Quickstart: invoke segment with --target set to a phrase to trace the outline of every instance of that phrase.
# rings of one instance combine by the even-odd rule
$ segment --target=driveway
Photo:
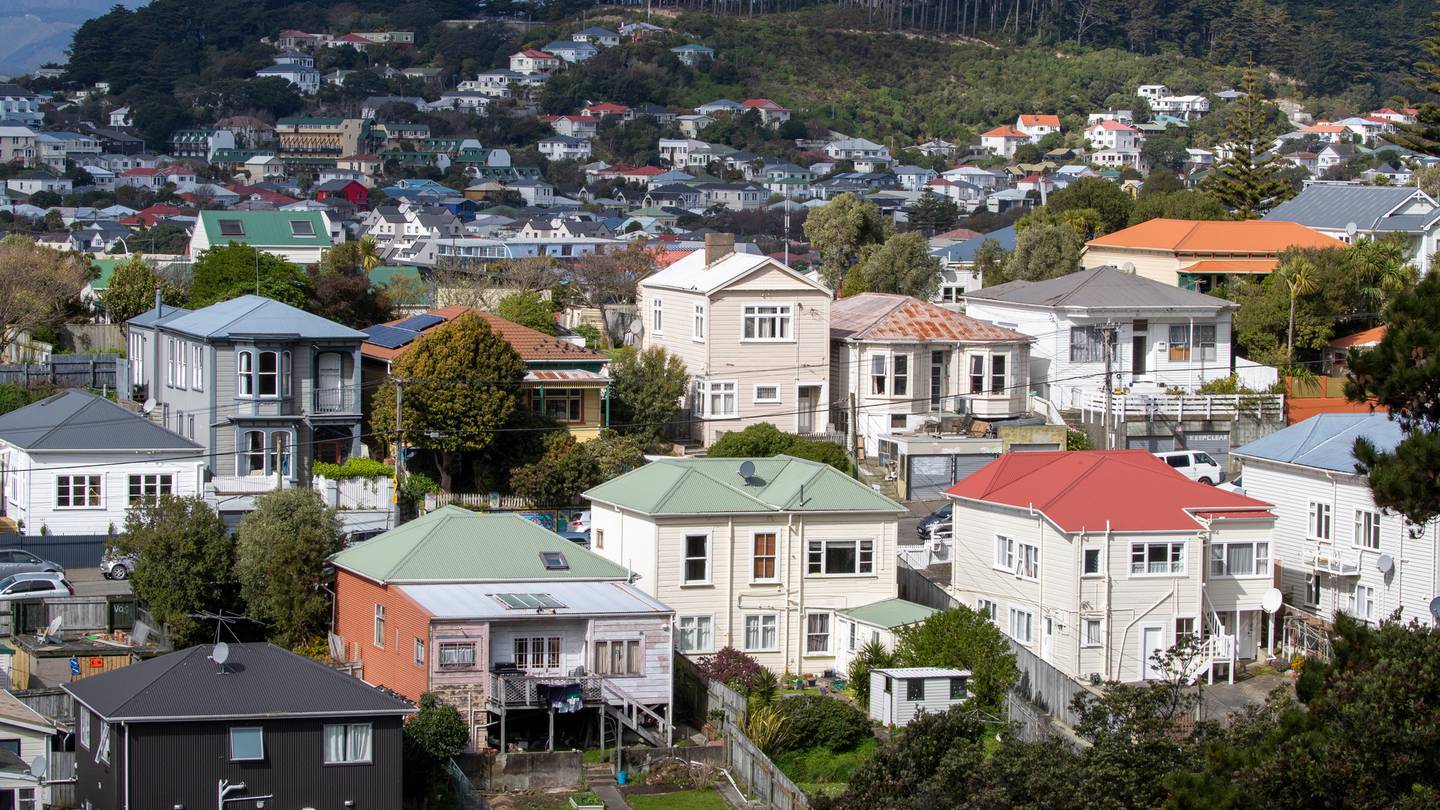
[[[114,581],[105,579],[101,574],[98,568],[78,568],[66,570],[66,575],[74,587],[76,596],[127,595],[133,592],[129,581]]]

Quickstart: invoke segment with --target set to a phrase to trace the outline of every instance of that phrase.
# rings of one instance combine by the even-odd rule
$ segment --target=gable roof
[[[1384,338],[1388,330],[1388,324],[1382,324],[1370,329],[1331,340],[1328,345],[1334,348],[1363,347],[1375,346]]]
[[[647,515],[671,515],[799,512],[895,513],[905,511],[898,504],[827,464],[781,455],[769,458],[703,458],[658,460],[581,493],[588,500],[629,509]],[[754,464],[755,472],[749,479],[742,479],[736,471],[747,460]]]
[[[981,137],[990,137],[1021,138],[1028,139],[1029,135],[1009,125],[1003,125],[994,128],[986,132],[982,133]]]
[[[1268,220],[1200,221],[1157,218],[1087,241],[1087,247],[1115,247],[1179,252],[1226,253],[1278,253],[1290,247],[1343,247],[1343,242],[1293,222]]]
[[[68,390],[0,416],[0,440],[23,450],[35,452],[71,451],[125,452],[176,451],[187,454],[202,450],[200,446],[103,397],[80,390]]]
[[[513,513],[477,513],[451,504],[359,544],[347,548],[330,557],[335,566],[379,583],[417,583],[569,580],[627,580],[628,570]],[[540,556],[543,551],[563,553],[569,568],[562,570],[546,570]]]
[[[533,584],[510,581],[483,583],[436,583],[401,585],[399,589],[435,619],[468,619],[511,620],[539,616],[649,615],[672,612],[670,608],[625,581],[561,581],[547,580]],[[511,606],[501,599],[517,593],[530,593],[547,596],[560,605],[539,608]]]
[[[705,249],[699,249],[680,259],[652,275],[641,280],[640,284],[645,287],[657,287],[704,293],[712,293],[767,265],[792,275],[818,290],[826,290],[822,285],[790,268],[783,263],[763,254],[731,253],[707,266],[705,259]]]
[[[831,304],[830,331],[832,339],[859,341],[943,342],[1030,342],[1032,338],[1019,332],[994,325],[912,297],[895,294],[868,292],[841,299]]]
[[[1188,479],[1151,454],[1142,450],[1104,450],[1008,453],[945,491],[951,498],[1039,511],[1064,532],[1102,532],[1192,531],[1200,527],[1195,513],[1214,513],[1210,517],[1274,517],[1268,511],[1270,504]]]
[[[1368,440],[1381,452],[1390,452],[1403,440],[1404,434],[1399,424],[1382,413],[1361,414],[1327,413],[1314,416],[1231,451],[1234,455],[1350,474],[1356,474],[1356,461],[1353,451],[1355,440],[1362,437]]]
[[[365,333],[272,299],[254,295],[244,295],[197,310],[189,311],[167,306],[161,322],[167,330],[210,339],[222,339],[257,336],[290,337],[317,339],[364,339]],[[154,308],[128,322],[142,326],[151,326],[155,324]]]
[[[431,310],[419,316],[409,316],[365,329],[366,340],[361,347],[363,356],[390,362],[403,355],[420,336],[441,328],[460,316],[471,313],[485,320],[491,329],[508,343],[526,363],[559,361],[582,362],[606,362],[606,355],[510,321],[488,312],[460,305],[454,305]],[[397,330],[413,334],[396,334]]]
[[[1279,221],[1295,223],[1312,228],[1324,228],[1328,230],[1344,230],[1350,222],[1362,229],[1374,229],[1394,211],[1418,196],[1424,197],[1424,192],[1415,187],[1395,186],[1379,186],[1319,183],[1307,186],[1299,195],[1278,205],[1263,217],[1264,221]]]
[[[1058,127],[1061,125],[1058,115],[1050,114],[1020,114],[1019,121],[1022,126],[1047,126]]]
[[[328,221],[321,212],[239,211],[228,210],[224,211],[199,211],[198,216],[198,227],[204,228],[210,244],[222,246],[230,242],[263,247],[328,247],[332,245]],[[235,235],[223,233],[220,221],[239,221],[242,233]],[[297,235],[291,226],[291,222],[309,222],[308,235]],[[235,193],[244,194],[261,193],[263,189],[232,189]],[[294,202],[294,198],[284,197],[286,203]]]
[[[412,711],[409,703],[321,663],[266,643],[231,643],[224,675],[212,659],[214,645],[199,645],[63,685],[65,690],[108,721],[153,722],[258,717],[320,717],[402,715]]]
[[[1157,307],[1205,311],[1214,314],[1237,307],[1235,303],[1219,298],[1169,285],[1109,266],[1105,266],[1072,273],[1043,281],[1014,281],[966,294],[966,300],[988,301],[1058,308],[1110,308],[1129,309]]]

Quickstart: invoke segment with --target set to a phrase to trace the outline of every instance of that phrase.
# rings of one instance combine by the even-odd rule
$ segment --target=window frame
[[[781,387],[777,384],[757,384],[753,386],[752,399],[752,404],[780,404],[782,400],[780,392]],[[774,391],[774,397],[761,397],[761,391],[768,389]]]
[[[814,538],[806,541],[806,556],[805,577],[810,578],[866,578],[878,576],[878,567],[875,553],[876,543],[874,539],[836,537],[838,538]],[[832,544],[854,544],[855,571],[834,573],[828,571],[829,549]],[[819,555],[819,571],[815,571],[817,548]],[[868,555],[869,561],[866,571],[866,560]]]
[[[971,354],[969,358],[969,393],[973,395],[983,395],[986,377],[986,360],[983,354]]]
[[[474,670],[477,660],[477,644],[473,641],[442,641],[437,642],[436,646],[437,652],[437,659],[434,667],[440,671],[457,671]],[[446,662],[447,653],[452,653],[469,649],[469,661],[460,663]]]
[[[1105,349],[1105,332],[1095,325],[1083,325],[1070,327],[1069,355],[1070,363],[1098,363],[1104,361]]]
[[[141,503],[153,503],[163,496],[174,494],[174,473],[132,473],[127,475],[127,504],[132,506]]]
[[[373,723],[365,722],[363,723],[340,723],[324,724],[322,728],[322,766],[349,766],[374,764],[374,732]],[[350,748],[349,739],[352,728],[363,726],[369,728],[366,755],[363,759],[348,759],[333,761],[328,759],[328,735],[331,728],[345,728],[345,749],[348,755]]]
[[[906,702],[923,702],[926,698],[925,678],[920,677],[904,678],[906,684],[905,695]]]
[[[958,701],[965,701],[969,699],[970,695],[968,688],[969,679],[965,677],[949,677],[949,700],[953,702]]]
[[[381,649],[385,649],[386,618],[386,606],[381,603],[374,603],[372,644],[377,648]]]
[[[1081,547],[1081,578],[1099,578],[1104,576],[1105,570],[1105,561],[1104,546],[1090,545]],[[1096,564],[1094,571],[1089,570],[1089,559],[1093,554]]]
[[[803,638],[802,657],[819,657],[833,655],[834,616],[832,611],[824,610],[806,610],[803,614]],[[811,630],[811,617],[824,617],[824,628],[823,633]],[[811,637],[823,637],[825,641],[825,646],[823,650],[812,648]]]
[[[1192,357],[1191,343],[1193,334],[1189,323],[1170,323],[1168,327],[1167,335],[1168,339],[1167,354],[1168,361],[1172,363],[1186,363],[1191,361]]]
[[[563,424],[578,425],[585,424],[585,388],[550,388],[548,389],[531,389],[529,392],[531,412],[548,417]],[[551,407],[560,404],[562,413],[555,413]]]
[[[203,392],[204,388],[204,380],[205,344],[191,344],[192,355],[192,389],[198,392]]]
[[[993,354],[990,356],[989,381],[990,385],[988,393],[994,395],[1006,393],[1008,375],[1007,362],[1008,354]]]
[[[713,653],[715,648],[714,614],[684,614],[675,616],[675,641],[677,650],[683,653]],[[696,645],[687,648],[685,641],[687,633],[692,635]],[[706,644],[698,644],[701,639],[699,634],[703,625]],[[688,619],[692,626],[687,630],[685,626]]]
[[[871,391],[871,396],[888,396],[889,368],[889,360],[888,355],[881,353],[872,353],[870,365]]]
[[[54,509],[60,511],[100,510],[105,508],[104,474],[84,474],[78,475],[55,475],[55,486]],[[82,502],[76,503],[76,480],[81,481],[79,485]],[[65,493],[66,503],[61,503],[62,481]]]
[[[1018,566],[1016,576],[1028,581],[1038,581],[1040,573],[1040,545],[1032,543],[1021,542],[1017,544],[1016,555]]]
[[[780,579],[779,559],[778,554],[780,532],[775,529],[765,529],[757,528],[751,530],[751,583],[765,584],[778,583]],[[767,554],[760,554],[760,538],[764,536],[770,536],[770,546]],[[769,561],[770,572],[768,576],[760,576],[760,563],[765,560]]]
[[[1261,578],[1268,579],[1272,575],[1269,570],[1271,559],[1270,540],[1245,540],[1243,541],[1223,541],[1210,543],[1207,570],[1209,576],[1233,579]],[[1233,566],[1230,554],[1230,547],[1250,546],[1250,573],[1235,573],[1231,570]],[[1263,546],[1264,554],[1260,554]]]
[[[702,384],[702,406],[705,419],[729,419],[738,418],[738,383],[733,380],[704,380]],[[728,393],[730,400],[730,410],[723,412],[716,412],[713,408],[714,397],[718,395],[723,398]]]
[[[706,342],[706,323],[707,317],[706,305],[702,303],[695,303],[693,307],[692,336],[692,341],[702,343]]]
[[[1035,614],[1030,610],[1012,605],[1008,612],[1009,620],[1006,634],[1015,641],[1026,644],[1033,643],[1034,635]],[[1018,626],[1017,621],[1020,617],[1024,617],[1025,638],[1021,638],[1014,633]]]
[[[1358,509],[1354,509],[1354,520],[1352,538],[1352,545],[1363,550],[1380,551],[1381,547],[1381,514],[1376,510]]]
[[[742,613],[741,649],[748,653],[780,652],[779,635],[779,612],[771,612],[750,612]],[[751,646],[752,619],[754,621],[756,638],[759,643],[757,646]],[[771,644],[765,644],[767,632],[771,637]]]
[[[1130,563],[1128,571],[1130,577],[1182,577],[1187,575],[1188,565],[1186,544],[1182,541],[1135,541],[1130,544]],[[1149,568],[1151,564],[1149,550],[1157,546],[1167,547],[1166,562],[1168,570],[1164,572],[1150,572]],[[1145,549],[1140,563],[1144,569],[1137,572],[1135,557],[1137,549]],[[1177,547],[1179,551],[1178,561],[1174,558]]]
[[[1081,648],[1095,648],[1104,646],[1104,623],[1102,618],[1083,618],[1081,625]],[[1096,632],[1091,633],[1092,626]]]
[[[742,305],[740,342],[785,343],[795,342],[795,305],[790,303],[763,303]],[[773,322],[772,328],[773,336],[761,337],[761,325],[766,322]]]
[[[608,638],[593,640],[590,656],[594,674],[615,678],[645,677],[645,649],[641,638]],[[614,658],[617,648],[621,653],[622,667],[617,671]]]
[[[910,355],[903,353],[892,353],[891,358],[891,397],[909,397],[910,363]]]
[[[1327,502],[1310,500],[1308,504],[1307,538],[1314,541],[1333,541],[1333,505]],[[1324,534],[1320,534],[1317,530],[1323,522]]]
[[[422,667],[426,665],[426,644],[425,640],[419,637],[414,637],[412,649],[415,664]]]
[[[1351,588],[1348,611],[1352,617],[1370,624],[1375,624],[1377,594],[1377,590],[1374,586],[1364,585],[1358,583]],[[1363,615],[1359,609],[1361,603],[1360,596],[1362,591],[1366,592],[1364,603],[1366,609]]]
[[[713,585],[713,534],[709,529],[689,531],[682,532],[682,552],[680,570],[680,587],[704,587]],[[703,558],[690,554],[690,540],[695,538],[704,538],[705,552],[703,557],[705,569],[703,579],[689,579],[689,563]]]
[[[236,397],[241,398],[255,398],[255,381],[254,374],[255,362],[253,349],[239,349],[236,354],[236,372],[237,380]]]
[[[1004,535],[996,534],[994,540],[992,562],[992,568],[998,570],[1013,574],[1016,570],[1017,552],[1017,544],[1015,538]],[[1004,546],[1004,560],[1001,559],[1002,549],[1002,542]]]
[[[227,730],[229,762],[253,762],[265,760],[264,726],[230,726]],[[235,752],[235,736],[236,732],[257,732],[260,740],[260,752],[258,756],[248,757],[237,756]]]
[[[998,625],[998,611],[999,603],[986,597],[977,597],[976,602],[975,610],[983,615],[993,624]]]

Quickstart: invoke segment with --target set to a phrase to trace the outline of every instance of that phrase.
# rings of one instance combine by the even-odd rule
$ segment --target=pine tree
[[[1264,155],[1274,135],[1267,121],[1269,105],[1261,96],[1261,79],[1258,71],[1252,63],[1246,69],[1241,87],[1245,95],[1236,101],[1223,131],[1230,155],[1219,163],[1205,184],[1205,190],[1243,219],[1257,218],[1270,208],[1293,194],[1293,189],[1279,176],[1283,167],[1275,155]]]
[[[1440,156],[1440,103],[1430,100],[1419,104],[1415,124],[1398,124],[1398,132],[1386,136],[1387,140],[1421,153]],[[1414,74],[1410,82],[1418,89],[1432,97],[1440,95],[1440,12],[1434,12],[1427,26],[1433,33],[1421,41],[1424,56],[1414,64]]]

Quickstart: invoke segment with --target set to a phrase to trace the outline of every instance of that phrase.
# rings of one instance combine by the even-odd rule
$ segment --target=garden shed
[[[870,671],[870,718],[888,726],[905,726],[921,711],[933,714],[946,712],[951,706],[967,701],[970,695],[969,684],[971,672],[967,670],[935,668],[883,668]]]

